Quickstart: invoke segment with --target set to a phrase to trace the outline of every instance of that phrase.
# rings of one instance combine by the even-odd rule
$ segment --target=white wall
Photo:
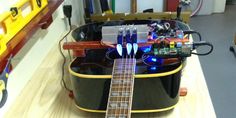
[[[11,6],[17,2],[19,0],[0,0],[0,14],[6,11],[9,11]]]
[[[68,30],[67,26],[66,22],[67,23],[65,19],[63,19],[62,7],[59,7],[53,15],[53,22],[49,27],[47,30],[38,30],[31,38],[15,57],[13,58],[12,62],[16,65],[10,75],[8,81],[8,99],[4,107],[0,109],[0,118],[2,118],[5,112],[9,110],[9,108],[14,101],[17,99],[15,99],[19,94],[20,96],[21,91],[27,83],[31,79],[33,74],[36,70],[47,54],[48,54],[52,47],[56,45],[64,33]],[[83,19],[83,15],[82,8],[83,8],[81,0],[67,0],[65,4],[73,4],[73,9],[72,24],[79,26],[80,25],[84,23]],[[8,4],[6,0],[1,0],[0,2],[0,6]],[[4,8],[4,10],[7,10],[9,6]],[[52,61],[54,60],[50,60],[48,61]]]
[[[224,12],[225,8],[225,4],[226,0],[203,0],[203,4],[201,9],[198,14],[201,15],[209,15],[213,13],[220,13]],[[155,12],[162,12],[163,10],[163,0],[144,0],[146,1],[141,0],[137,0],[137,2],[138,12],[142,12],[144,9],[153,8]],[[130,0],[116,0],[116,12],[129,13],[130,11]],[[198,0],[191,0],[193,4],[197,4]]]
[[[221,13],[225,11],[225,8],[226,0],[214,0],[214,12],[217,13]]]
[[[146,9],[153,8],[154,10],[154,12],[162,12],[163,10],[163,0],[144,0],[146,1],[142,0],[137,0],[137,11],[140,12],[141,12]],[[130,13],[131,9],[130,11],[130,7],[131,5],[130,0],[116,0],[116,10],[115,8],[116,13]]]
[[[64,0],[66,1],[62,4],[67,5],[72,5],[72,24],[78,26],[85,23],[84,20],[84,13],[83,0]]]

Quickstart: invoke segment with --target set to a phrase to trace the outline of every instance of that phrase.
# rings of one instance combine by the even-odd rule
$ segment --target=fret
[[[128,79],[133,79],[134,76],[129,74],[125,75],[115,74],[111,77],[113,77],[113,79],[125,79],[130,78]]]
[[[113,109],[123,109],[124,111],[129,110],[129,107],[123,107],[119,106],[113,107],[109,106],[108,108],[112,110]]]
[[[134,77],[136,61],[135,59],[117,59],[114,61],[112,77],[110,86],[109,99],[108,97],[107,107],[106,118],[130,118],[132,103],[134,81]]]
[[[123,100],[124,101],[129,101],[130,97],[120,96],[111,96],[110,99],[111,102]]]
[[[112,92],[116,92],[129,91],[132,89],[132,86],[127,86],[126,88],[119,86],[113,86],[111,89]]]
[[[116,75],[120,76],[122,73],[122,76],[129,76],[130,73],[133,73],[131,71],[123,70],[121,72],[117,71],[118,72],[114,72],[114,75]]]
[[[131,79],[113,79],[112,82],[112,84],[130,84],[132,81]],[[123,85],[121,85],[121,86],[122,86]]]
[[[132,86],[133,88],[133,83],[132,82],[128,84],[110,84],[112,85],[111,88],[118,89],[120,89],[120,91],[130,91],[131,89]]]
[[[118,92],[113,92],[112,90],[111,95],[111,96],[116,97],[127,97],[131,95],[131,93],[129,92],[124,91]]]
[[[111,114],[107,117],[110,118],[128,118],[127,112],[125,115],[125,113],[123,114]]]
[[[110,109],[109,108],[108,113],[111,113],[108,115],[117,115],[120,114],[118,115],[122,114],[127,115],[128,112],[130,112],[126,110],[128,109],[124,109],[120,108],[122,109]]]
[[[127,109],[130,104],[129,105],[129,101],[113,101],[109,103],[109,108],[114,109],[114,108],[118,108]]]
[[[129,118],[126,116],[117,116],[119,117],[113,116],[109,116],[106,118]]]

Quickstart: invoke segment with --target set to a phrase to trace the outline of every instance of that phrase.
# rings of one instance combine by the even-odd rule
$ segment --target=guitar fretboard
[[[131,58],[128,58],[124,59],[116,59],[114,62],[113,68],[113,72],[110,87],[109,96],[107,105],[107,109],[105,118],[130,118],[131,116],[132,100],[133,96],[134,78],[136,62],[136,59]]]

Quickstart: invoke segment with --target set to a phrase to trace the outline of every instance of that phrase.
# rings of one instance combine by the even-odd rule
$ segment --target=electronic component
[[[131,37],[130,30],[127,26],[126,30],[126,34],[125,38],[126,40],[126,44],[127,54],[130,55],[131,53],[132,48],[132,44]]]
[[[117,44],[116,48],[118,53],[119,53],[120,56],[122,56],[122,52],[123,48],[122,49],[123,39],[123,30],[125,29],[121,28],[120,28],[118,32],[117,39]]]
[[[140,43],[147,42],[147,38],[148,34],[147,35],[148,27],[147,25],[123,25],[121,26],[103,26],[102,29],[102,40],[100,41],[105,42],[106,42],[110,44],[117,44],[117,33],[120,28],[126,29],[127,28],[132,29],[132,27],[135,27],[137,32],[136,35],[137,33],[137,43]]]
[[[182,45],[182,42],[178,42],[176,43],[172,41],[168,44],[167,44],[163,41],[158,44],[159,43],[155,43],[152,45],[153,53],[156,57],[165,58],[171,58],[182,57],[186,57],[191,56],[191,50],[192,52],[191,47],[193,46],[189,43],[184,44],[186,45]]]
[[[184,35],[183,30],[176,30],[176,37],[180,39],[183,39],[184,37]]]
[[[131,38],[133,45],[134,54],[136,54],[138,50],[137,37],[137,29],[135,28],[133,28],[132,34]]]

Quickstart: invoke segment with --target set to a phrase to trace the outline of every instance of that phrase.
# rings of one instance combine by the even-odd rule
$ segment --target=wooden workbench
[[[68,97],[68,92],[66,92],[64,88],[61,87],[61,65],[62,59],[60,55],[56,44],[50,52],[41,65],[34,74],[34,75],[24,88],[19,96],[15,100],[10,107],[9,111],[5,113],[5,118],[69,118],[100,118],[104,117],[104,114],[100,114],[90,113],[84,112],[76,108],[72,99]],[[180,97],[179,103],[177,105],[175,109],[168,112],[157,113],[141,114],[132,114],[132,117],[137,118],[154,118],[158,117],[179,118],[216,118],[215,114],[203,73],[197,56],[193,56],[188,58],[186,67],[183,71],[183,75],[181,85],[183,87],[188,87],[188,95],[184,97]]]

